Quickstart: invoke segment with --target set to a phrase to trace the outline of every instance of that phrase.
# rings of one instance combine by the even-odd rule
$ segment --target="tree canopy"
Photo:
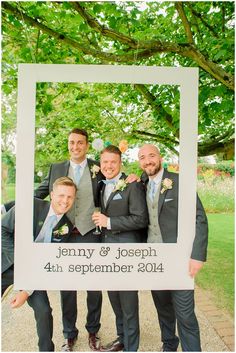
[[[35,2],[20,1],[16,2],[2,2],[2,15],[3,53],[2,57],[3,97],[3,149],[7,153],[15,132],[16,120],[16,107],[17,65],[24,62],[28,63],[113,64],[199,67],[199,128],[198,149],[199,157],[214,154],[220,155],[225,159],[232,159],[234,148],[234,129],[233,120],[234,98],[234,2],[217,1],[207,2],[131,2],[120,1],[98,2],[83,2],[55,1]],[[88,129],[92,138],[99,137],[117,144],[124,137],[131,144],[147,141],[159,143],[163,148],[176,153],[179,142],[179,86],[90,84],[40,83],[37,87],[36,124],[38,160],[41,165],[47,163],[53,157],[60,160],[66,157],[66,135],[71,128],[79,126]]]

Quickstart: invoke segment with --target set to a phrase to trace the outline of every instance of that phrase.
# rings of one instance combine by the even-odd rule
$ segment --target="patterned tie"
[[[46,243],[50,243],[51,242],[52,232],[53,229],[57,223],[57,217],[56,215],[53,215],[49,216],[42,231],[44,237],[42,238],[42,242]]]
[[[149,193],[149,197],[151,200],[152,201],[153,201],[155,196],[156,190],[156,185],[154,181],[155,180],[150,180],[149,182],[150,186]]]
[[[74,181],[77,186],[78,186],[81,176],[81,167],[80,165],[76,165],[76,167],[74,169]]]

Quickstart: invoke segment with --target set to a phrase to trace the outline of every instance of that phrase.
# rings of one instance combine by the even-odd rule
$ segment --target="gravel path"
[[[18,309],[12,310],[9,305],[10,299],[15,293],[11,290],[2,303],[2,352],[33,352],[38,351],[35,323],[32,309],[26,304],[22,307]],[[160,332],[155,309],[152,300],[151,295],[149,291],[139,291],[140,307],[140,318],[141,334],[139,351],[146,352],[157,352],[161,350]],[[206,352],[217,352],[230,351],[224,343],[211,325],[203,311],[196,307],[196,311],[199,321],[201,333],[202,346],[202,350]],[[101,328],[99,334],[103,344],[107,343],[116,338],[115,329],[114,315],[111,308],[108,297],[106,292],[104,292],[101,324]],[[79,330],[79,336],[74,351],[81,352],[86,352],[90,351],[87,342],[87,332],[84,327],[86,315],[86,292],[78,291],[78,317],[77,326]],[[56,351],[60,351],[60,348],[63,342],[60,306],[60,297],[58,292],[54,291],[49,291],[50,302],[53,309],[54,323],[54,341]]]

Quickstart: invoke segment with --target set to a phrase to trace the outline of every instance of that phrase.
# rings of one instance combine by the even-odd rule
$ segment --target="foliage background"
[[[234,5],[233,1],[185,2],[131,2],[121,1],[97,2],[17,1],[2,1],[2,76],[3,80],[2,93],[2,150],[3,160],[10,170],[9,174],[13,174],[16,132],[17,64],[22,63],[91,64],[181,66],[199,67],[199,127],[198,150],[199,156],[216,155],[218,159],[232,159],[234,151],[234,128],[233,123],[234,93]],[[70,128],[77,126],[85,128],[89,131],[91,140],[98,136],[115,144],[124,138],[128,140],[131,147],[144,142],[157,142],[166,156],[173,154],[178,155],[179,131],[179,86],[86,84],[67,84],[39,83],[37,87],[36,128],[36,170],[48,168],[49,163],[67,158],[66,145],[66,137]]]

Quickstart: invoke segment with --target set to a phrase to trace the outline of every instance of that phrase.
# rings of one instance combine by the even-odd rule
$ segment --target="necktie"
[[[77,186],[78,186],[81,176],[81,167],[80,165],[76,165],[76,167],[74,169],[74,181]]]
[[[152,180],[148,183],[150,183],[149,196],[151,200],[152,201],[153,201],[155,196],[156,190],[156,185],[154,181]]]
[[[51,241],[52,231],[54,227],[57,223],[57,217],[56,215],[52,215],[48,217],[46,222],[44,226],[44,229],[42,230],[44,237],[42,241],[45,243],[50,243]]]

